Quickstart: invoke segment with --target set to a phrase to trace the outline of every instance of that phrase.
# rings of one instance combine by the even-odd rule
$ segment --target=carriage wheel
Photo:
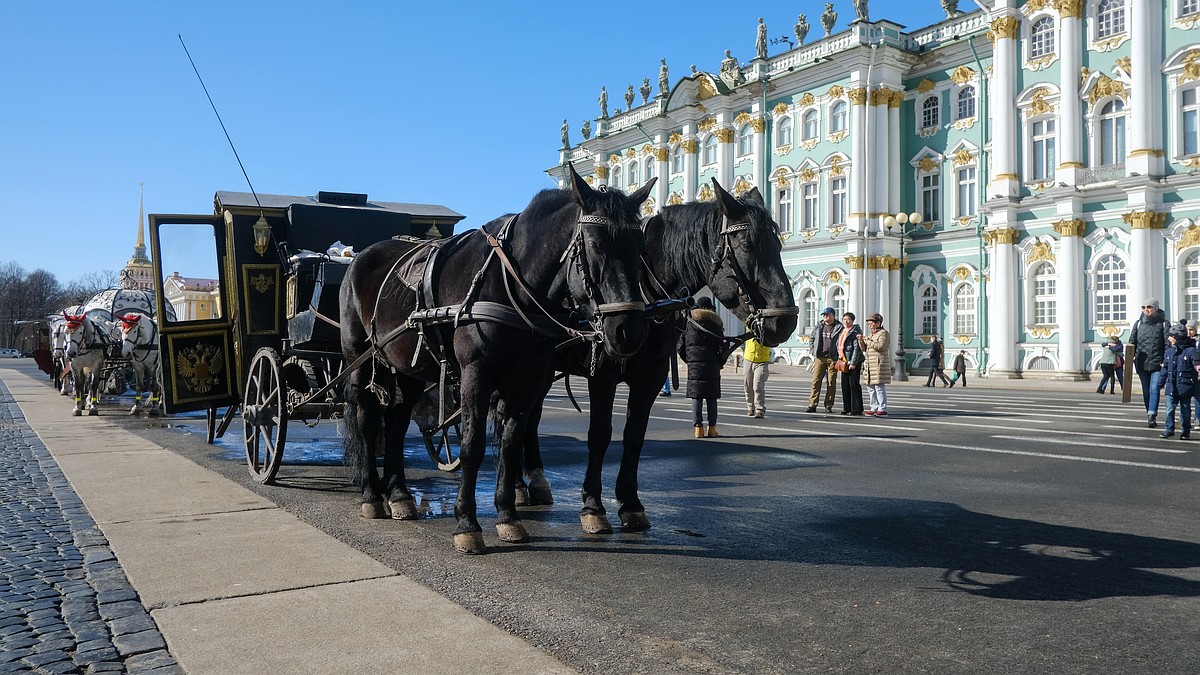
[[[243,404],[244,438],[247,463],[250,474],[259,483],[268,484],[273,480],[281,464],[285,442],[288,417],[287,412],[287,389],[284,381],[281,358],[276,350],[270,347],[258,349],[249,368]]]
[[[206,443],[210,445],[214,443],[217,420],[216,419],[216,414],[217,410],[215,405],[210,404],[206,410],[206,419],[207,425]]]
[[[428,454],[440,470],[450,472],[456,471],[460,465],[461,424],[452,424],[440,430],[435,430],[430,433],[421,432],[424,440]]]

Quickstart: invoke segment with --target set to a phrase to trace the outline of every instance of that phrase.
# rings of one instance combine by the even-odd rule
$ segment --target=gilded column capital
[[[755,117],[750,120],[750,124],[754,132],[760,134],[764,132],[765,128],[765,119],[762,117]]]
[[[1123,222],[1130,224],[1132,229],[1151,229],[1149,230],[1164,229],[1167,213],[1148,211],[1132,211],[1123,215]]]
[[[680,146],[685,153],[694,154],[698,151],[698,141],[695,139],[685,139],[680,142]]]
[[[1055,5],[1061,18],[1072,18],[1081,19],[1083,16],[1083,4],[1082,0],[1056,0]]]
[[[888,104],[889,108],[899,108],[902,104],[905,98],[905,93],[900,90],[893,90],[891,93],[891,98]]]
[[[714,133],[717,137],[719,143],[733,143],[735,134],[734,130],[730,128],[719,128]]]
[[[998,228],[984,233],[985,239],[988,243],[1012,245],[1016,243],[1019,235],[1018,231],[1013,228]]]
[[[994,19],[991,23],[991,28],[997,39],[1015,39],[1019,28],[1019,22],[1017,18],[1013,16],[1005,16]]]
[[[892,90],[886,87],[881,87],[870,92],[870,106],[889,105],[893,94]]]
[[[599,165],[595,167],[595,174],[598,179],[602,180],[606,180],[608,176],[608,166]]]
[[[1053,223],[1053,230],[1062,237],[1081,237],[1085,231],[1086,225],[1085,221],[1078,219],[1072,219],[1070,220],[1064,219]]]
[[[862,256],[845,256],[844,261],[851,270],[862,270],[864,267],[864,262]]]
[[[656,160],[660,162],[664,162],[668,161],[669,157],[669,148],[665,147],[658,147],[653,149],[653,154]]]
[[[868,258],[867,265],[867,269],[882,269],[886,270],[895,269],[899,269],[898,260],[892,256],[888,255],[879,255]]]
[[[853,105],[865,105],[867,98],[867,91],[863,86],[858,88],[852,89],[847,92],[848,97]]]

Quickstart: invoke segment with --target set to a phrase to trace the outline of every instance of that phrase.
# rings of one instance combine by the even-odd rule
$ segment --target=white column
[[[990,108],[993,114],[992,141],[993,174],[989,185],[979,189],[986,189],[988,195],[999,194],[1006,196],[1018,196],[1020,180],[1017,165],[1017,111],[1013,104],[1017,94],[1016,65],[1017,53],[1016,40],[1020,24],[1016,11],[994,19],[991,24],[995,39],[990,99],[995,104]]]
[[[655,174],[658,178],[655,188],[655,200],[659,210],[665,207],[669,198],[670,173],[669,168],[669,135],[665,132],[655,133],[654,145],[655,159]]]
[[[1056,305],[1059,349],[1059,371],[1055,379],[1083,380],[1083,333],[1085,318],[1083,309],[1085,304],[1082,300],[1085,296],[1083,285],[1084,271],[1083,246],[1082,236],[1085,225],[1084,221],[1063,219],[1053,226],[1060,236],[1056,261],[1057,281]]]
[[[903,89],[899,88],[892,92],[888,106],[887,116],[888,120],[888,164],[895,169],[890,172],[888,197],[886,211],[890,214],[899,213],[903,208],[900,203],[901,183],[901,175],[907,173],[908,164],[902,161],[901,154],[900,107],[904,99]]]
[[[754,171],[754,183],[765,196],[767,196],[767,172],[768,162],[764,131],[766,122],[765,111],[760,100],[752,104],[751,125],[754,131],[752,141],[752,152]]]
[[[1163,308],[1168,310],[1164,291],[1162,271],[1165,267],[1162,229],[1165,223],[1167,214],[1146,210],[1126,213],[1123,220],[1131,225],[1131,238],[1129,252],[1131,262],[1127,274],[1129,308],[1128,319],[1131,324],[1140,314],[1141,303],[1148,298],[1158,299]]]
[[[1060,6],[1060,101],[1057,124],[1059,163],[1055,177],[1068,185],[1076,185],[1079,171],[1085,168],[1081,144],[1083,124],[1079,92],[1082,57],[1082,33],[1083,23],[1081,19],[1083,8],[1081,2],[1072,6]],[[1079,16],[1071,14],[1071,10],[1078,12]]]
[[[594,153],[593,160],[593,165],[595,168],[595,185],[591,186],[597,188],[602,185],[609,185],[610,176],[609,175],[609,167],[607,161],[607,157],[603,151]]]
[[[1019,378],[1016,347],[1017,331],[1018,282],[1017,271],[1018,258],[1014,246],[1018,232],[1009,226],[1011,215],[1015,221],[1015,213],[992,213],[991,220],[998,228],[991,230],[993,241],[991,282],[989,286],[989,313],[990,377]]]
[[[729,112],[718,112],[717,117],[717,127],[714,131],[718,138],[717,153],[718,164],[717,169],[717,179],[723,188],[732,192],[734,180],[733,175],[733,169],[735,161],[735,148],[734,141],[736,133],[731,124]]]
[[[1131,36],[1131,62],[1129,122],[1129,155],[1126,161],[1126,175],[1139,174],[1143,176],[1162,175],[1164,171],[1163,132],[1161,105],[1162,85],[1159,70],[1163,20],[1163,2],[1131,2],[1130,32]]]
[[[867,94],[865,88],[860,87],[849,90],[849,96],[851,103],[850,130],[851,152],[851,166],[849,174],[849,213],[848,225],[850,230],[861,233],[866,220],[867,210],[867,154],[871,148],[867,123]]]
[[[684,151],[684,191],[683,198],[685,202],[695,201],[697,191],[698,163],[696,129],[695,123],[689,122],[684,124],[681,145]]]

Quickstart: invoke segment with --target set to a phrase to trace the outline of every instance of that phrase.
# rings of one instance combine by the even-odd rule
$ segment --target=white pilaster
[[[996,102],[991,111],[994,115],[992,128],[993,140],[992,146],[993,172],[991,182],[986,188],[988,195],[1018,196],[1020,180],[1017,164],[1017,112],[1014,103],[1017,93],[1017,79],[1016,64],[1017,56],[1016,37],[1019,33],[1020,17],[1012,7],[1000,8],[1008,3],[997,2],[997,9],[1002,11],[991,21],[995,40],[990,100]]]
[[[1082,36],[1083,22],[1080,17],[1070,14],[1070,9],[1064,7],[1060,12],[1060,101],[1057,127],[1059,150],[1059,164],[1056,171],[1056,179],[1069,185],[1076,185],[1080,171],[1084,169],[1082,146],[1083,121],[1081,111],[1081,100],[1079,94],[1082,57]],[[1082,5],[1075,3],[1076,10],[1082,13]]]
[[[854,84],[849,95],[851,106],[850,123],[851,165],[849,175],[849,213],[848,225],[850,230],[859,233],[863,232],[867,214],[867,198],[869,187],[867,183],[867,154],[871,148],[868,127],[868,112],[866,89]]]
[[[683,124],[682,143],[685,147],[684,156],[684,191],[683,198],[685,202],[694,202],[698,188],[696,184],[698,175],[698,143],[696,135],[696,124],[692,122]]]
[[[766,112],[761,101],[755,101],[752,105],[752,127],[754,131],[752,139],[752,153],[754,169],[754,183],[769,200],[767,185],[767,161],[765,137]]]
[[[1161,108],[1162,84],[1159,71],[1162,36],[1163,2],[1144,0],[1130,3],[1131,63],[1129,121],[1129,155],[1126,161],[1126,175],[1139,174],[1143,176],[1162,175],[1164,171],[1164,144],[1160,122],[1162,118]]]
[[[670,171],[669,166],[669,135],[665,132],[655,133],[654,146],[656,155],[655,170],[658,180],[655,186],[655,200],[659,210],[665,207],[669,198]]]
[[[1017,276],[1018,257],[1014,246],[1018,232],[1012,226],[1015,222],[1015,211],[1005,210],[992,213],[990,221],[996,227],[991,231],[993,238],[991,277],[988,307],[989,311],[990,377],[1019,378],[1016,346],[1017,332],[1018,281]]]
[[[1064,220],[1054,225],[1060,236],[1056,261],[1057,289],[1056,307],[1058,328],[1059,354],[1059,372],[1055,379],[1083,380],[1083,344],[1085,295],[1083,286],[1084,270],[1082,233],[1084,228],[1084,222],[1080,220]]]
[[[735,131],[732,127],[731,114],[723,111],[716,114],[717,126],[714,132],[718,135],[717,156],[718,163],[717,170],[717,180],[726,190],[733,191],[733,169],[735,161]]]

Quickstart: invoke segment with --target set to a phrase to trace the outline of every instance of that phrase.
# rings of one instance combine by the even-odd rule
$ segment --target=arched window
[[[792,145],[792,118],[788,116],[778,120],[776,124],[776,147],[782,147]]]
[[[645,179],[647,182],[655,177],[655,157],[652,155],[645,160]]]
[[[1057,312],[1056,271],[1054,265],[1048,262],[1042,262],[1030,275],[1033,290],[1032,301],[1032,323],[1039,325],[1055,325],[1057,321]]]
[[[840,286],[836,286],[831,293],[831,306],[836,310],[836,315],[840,317],[848,311],[847,306],[847,293],[844,287]]]
[[[740,157],[751,154],[753,145],[752,141],[753,137],[753,132],[752,127],[748,124],[744,124],[738,129],[737,138],[737,155]]]
[[[620,166],[613,166],[610,175],[610,185],[615,188],[622,189],[622,172]]]
[[[1200,249],[1193,249],[1186,257],[1182,266],[1182,279],[1183,283],[1182,294],[1184,302],[1185,316],[1193,320],[1200,319]]]
[[[628,171],[628,184],[631,189],[639,184],[639,162],[635,161],[629,164]]]
[[[847,108],[846,103],[842,101],[837,101],[831,108],[830,118],[831,132],[834,133],[846,130],[848,126],[847,121]]]
[[[1126,119],[1124,102],[1119,99],[1113,99],[1102,108],[1100,116],[1100,165],[1109,166],[1123,163],[1125,158],[1125,123]]]
[[[954,333],[958,335],[976,335],[976,294],[974,285],[969,283],[963,283],[955,289],[953,296],[954,300]]]
[[[1126,307],[1126,274],[1124,261],[1118,255],[1110,254],[1101,259],[1096,266],[1095,279],[1094,322],[1099,324],[1124,322]]]
[[[940,124],[939,105],[939,97],[936,94],[925,99],[922,104],[922,128],[926,129],[938,126]]]
[[[1097,9],[1097,38],[1102,39],[1125,33],[1125,0],[1101,0]]]
[[[1030,36],[1030,58],[1037,58],[1055,53],[1055,23],[1053,18],[1047,16],[1035,21],[1032,26]]]
[[[959,92],[957,98],[957,120],[963,120],[975,117],[976,107],[975,87],[971,86],[965,86]]]
[[[802,122],[802,139],[806,141],[811,140],[815,140],[818,136],[818,114],[816,110],[809,110],[803,115]]]
[[[703,141],[702,158],[702,165],[706,166],[715,164],[717,160],[717,149],[718,141],[715,134],[711,134]]]
[[[800,331],[800,335],[808,335],[816,325],[818,320],[818,310],[815,292],[811,289],[804,289],[799,295],[798,306],[800,310],[800,319],[802,323]]]
[[[671,172],[674,174],[682,173],[684,170],[684,153],[681,146],[677,146],[671,150]]]
[[[920,310],[917,318],[920,323],[920,335],[939,335],[939,300],[937,288],[932,285],[927,285],[920,291]]]

